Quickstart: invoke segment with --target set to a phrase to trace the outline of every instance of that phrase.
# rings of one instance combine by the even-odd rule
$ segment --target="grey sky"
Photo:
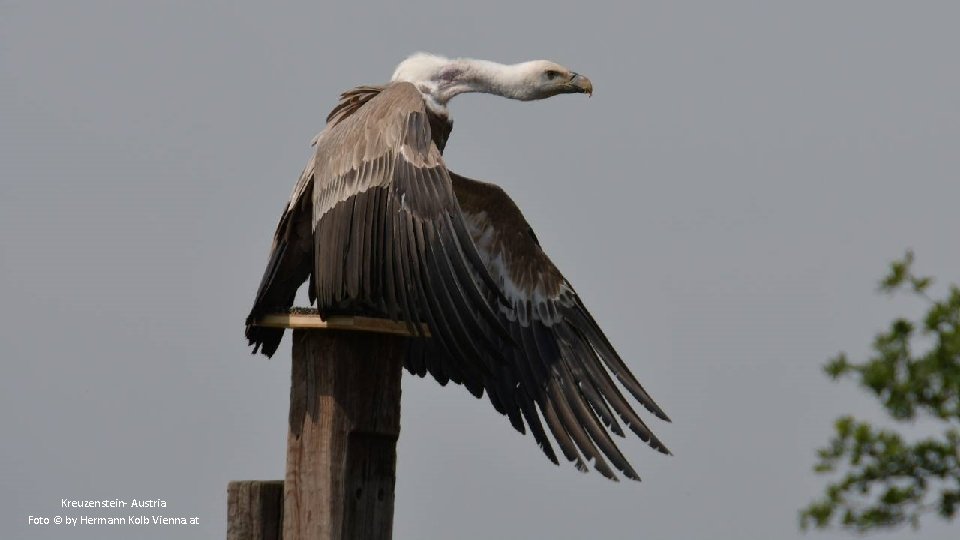
[[[405,3],[403,8],[317,2],[276,5],[247,2],[0,2],[0,330],[4,374],[0,381],[0,533],[5,538],[217,538],[225,534],[225,486],[231,479],[275,479],[283,475],[289,383],[289,340],[273,361],[248,355],[241,327],[261,273],[275,222],[338,92],[357,84],[383,82],[403,57],[416,50],[510,62],[549,57],[592,78],[595,97],[567,96],[529,104],[470,94],[452,102],[455,127],[446,156],[451,169],[500,183],[518,201],[546,247],[638,376],[675,422],[649,421],[676,455],[666,459],[633,439],[621,445],[645,481],[613,483],[548,463],[530,438],[520,436],[485,402],[428,380],[405,378],[398,471],[395,538],[645,538],[796,539],[797,512],[825,483],[811,473],[815,449],[827,440],[833,418],[844,411],[879,419],[878,409],[851,386],[830,384],[819,366],[840,349],[862,356],[874,332],[897,314],[917,314],[922,306],[873,293],[886,262],[913,247],[921,270],[955,282],[960,261],[955,235],[960,228],[960,70],[960,4],[887,2],[662,2],[631,7],[594,1],[525,5],[512,1]],[[200,515],[199,528],[27,528],[27,515],[57,515],[62,498],[165,498],[170,515]],[[953,538],[957,529],[931,520],[919,533],[926,539]],[[843,533],[810,533],[814,538],[847,538]]]

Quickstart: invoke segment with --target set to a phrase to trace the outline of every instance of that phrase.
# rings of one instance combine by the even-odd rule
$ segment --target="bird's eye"
[[[546,76],[549,80],[553,80],[559,77],[560,77],[560,73],[558,71],[554,70],[547,70],[546,72]]]

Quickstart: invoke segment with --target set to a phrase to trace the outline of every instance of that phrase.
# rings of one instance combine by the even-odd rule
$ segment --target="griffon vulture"
[[[349,313],[384,317],[407,322],[414,333],[426,322],[432,337],[412,337],[405,369],[422,377],[428,372],[442,384],[452,380],[480,398],[485,391],[494,407],[522,433],[529,429],[544,453],[555,463],[560,463],[546,431],[550,431],[563,456],[585,472],[589,461],[605,477],[617,479],[607,461],[629,478],[640,479],[607,432],[623,436],[621,422],[657,451],[670,453],[636,413],[615,380],[646,409],[663,420],[670,421],[625,365],[571,286],[543,251],[517,205],[497,186],[461,176],[449,170],[441,156],[452,127],[447,103],[460,93],[481,92],[523,101],[544,99],[564,93],[593,93],[590,79],[550,61],[533,61],[510,65],[471,59],[451,59],[420,53],[403,60],[386,86],[361,86],[345,92],[327,119],[327,126],[314,140],[316,151],[303,172],[280,219],[262,280],[246,325],[246,336],[253,349],[271,357],[277,348],[284,330],[254,325],[263,314],[291,307],[300,284],[310,279],[309,294],[322,314]]]

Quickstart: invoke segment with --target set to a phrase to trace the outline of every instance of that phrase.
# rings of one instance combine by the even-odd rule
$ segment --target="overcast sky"
[[[826,480],[812,474],[816,448],[828,441],[832,420],[842,412],[880,419],[879,409],[850,383],[831,384],[821,372],[823,362],[842,349],[860,359],[875,333],[896,315],[917,315],[922,305],[874,293],[887,262],[913,247],[920,271],[940,276],[940,287],[958,279],[960,135],[960,4],[870,1],[641,3],[629,9],[601,2],[403,2],[404,7],[373,7],[360,2],[279,4],[260,2],[0,1],[0,345],[0,534],[5,538],[217,538],[225,535],[226,487],[229,480],[283,478],[290,380],[289,339],[273,361],[248,354],[241,326],[260,278],[277,217],[339,92],[358,84],[384,82],[403,57],[417,50],[511,62],[548,57],[592,78],[597,93],[526,104],[470,94],[453,101],[455,127],[445,159],[457,172],[500,183],[519,203],[545,246],[641,381],[674,420],[672,425],[644,416],[676,455],[665,458],[633,439],[621,444],[644,481],[614,483],[552,464],[488,404],[455,387],[405,376],[394,538],[531,538],[798,539],[797,510],[821,492]],[[198,528],[27,527],[27,515],[61,515],[60,498],[161,498],[168,515],[200,516]],[[917,533],[927,540],[955,538],[956,530],[933,519]],[[810,538],[839,539],[846,533],[813,533]]]

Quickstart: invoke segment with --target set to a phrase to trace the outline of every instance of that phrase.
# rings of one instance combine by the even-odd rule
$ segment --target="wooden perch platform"
[[[412,335],[407,324],[402,322],[386,319],[357,316],[332,316],[326,319],[322,318],[315,309],[305,308],[293,308],[287,312],[267,314],[255,323],[255,325],[264,327],[298,329],[319,329],[357,331],[406,336]],[[428,326],[424,324],[421,327],[425,336],[430,336]]]
[[[337,316],[324,320],[313,310],[295,309],[288,313],[271,314],[260,320],[259,325],[293,329],[292,373],[285,480],[268,482],[231,482],[228,488],[228,540],[375,540],[391,539],[396,473],[396,448],[400,427],[400,382],[408,328],[403,322],[363,317]]]

